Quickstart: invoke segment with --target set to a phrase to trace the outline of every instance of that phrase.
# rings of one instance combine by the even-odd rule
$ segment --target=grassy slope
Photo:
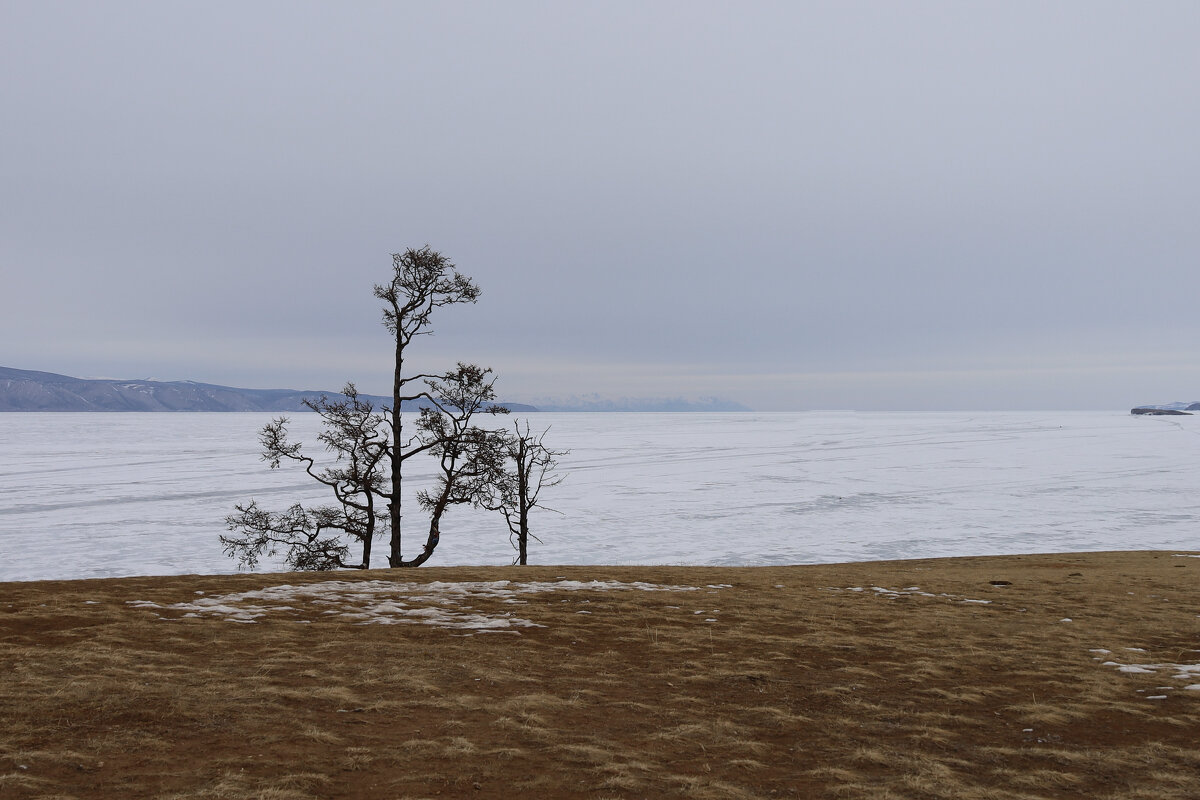
[[[1186,691],[1170,670],[1125,674],[1100,662],[1200,664],[1200,560],[1161,552],[958,559],[776,568],[455,568],[361,574],[212,576],[0,584],[0,797],[331,798],[479,797],[654,798],[836,797],[841,798],[1194,798],[1200,796],[1200,691]],[[131,599],[168,604],[277,584],[337,580],[554,580],[559,577],[732,587],[692,592],[556,592],[523,596],[524,606],[487,598],[468,601],[477,613],[514,613],[545,626],[483,636],[425,625],[356,625],[309,603],[249,625],[129,605]],[[871,587],[918,587],[937,596],[878,594]]]

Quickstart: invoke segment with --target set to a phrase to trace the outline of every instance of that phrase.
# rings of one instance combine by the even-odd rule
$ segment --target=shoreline
[[[345,569],[322,572],[310,571],[246,571],[223,573],[189,573],[70,578],[43,578],[0,581],[0,588],[38,584],[68,585],[90,583],[190,580],[255,579],[273,580],[294,576],[306,582],[340,578],[344,579],[383,580],[389,578],[411,580],[427,574],[436,574],[444,581],[448,575],[464,573],[464,580],[482,580],[479,575],[488,575],[487,580],[516,580],[545,571],[596,571],[599,575],[617,571],[668,571],[687,570],[720,572],[724,571],[803,570],[871,568],[897,568],[917,564],[962,564],[993,560],[1066,559],[1084,556],[1123,556],[1152,555],[1156,557],[1200,558],[1200,551],[1147,549],[1143,550],[1102,550],[1062,551],[1013,554],[963,555],[814,563],[745,565],[638,564],[566,564],[422,566],[418,568],[374,567],[368,570]]]

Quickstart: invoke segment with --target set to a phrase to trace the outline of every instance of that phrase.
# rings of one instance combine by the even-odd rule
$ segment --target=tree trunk
[[[368,511],[369,516],[366,533],[363,542],[362,569],[369,569],[374,532],[373,515],[374,515],[373,508]]]
[[[519,522],[519,534],[518,538],[519,552],[519,565],[527,565],[528,527],[529,501],[529,477],[531,465],[527,463],[529,455],[526,441],[522,438],[519,443],[518,476]]]
[[[391,496],[388,506],[391,539],[390,543],[389,566],[394,567],[403,566],[402,547],[401,513],[402,497],[401,439],[402,431],[401,407],[403,352],[403,344],[399,330],[396,339],[391,427],[392,439],[392,453],[390,461],[391,476]]]
[[[393,567],[418,567],[424,564],[432,555],[440,540],[440,519],[448,503],[448,494],[442,494],[431,514],[429,533],[423,551],[415,557],[407,561],[402,559],[392,564]]]
[[[520,531],[518,538],[519,550],[519,565],[527,565],[528,524],[528,512],[523,506],[520,513],[519,525]]]

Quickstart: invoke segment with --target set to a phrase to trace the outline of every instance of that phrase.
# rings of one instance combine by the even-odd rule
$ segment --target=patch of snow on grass
[[[1110,661],[1102,663],[1103,666],[1115,666],[1119,672],[1133,674],[1154,674],[1156,670],[1152,668],[1148,668],[1142,665],[1123,665]]]
[[[891,589],[883,587],[874,586],[870,589],[878,596],[894,599],[907,595],[934,598],[945,598],[954,602],[985,605],[992,604],[992,600],[980,599],[971,599],[947,593],[936,594],[923,591],[918,587],[909,587],[902,589]],[[866,591],[861,587],[823,587],[828,591],[839,591],[862,592]]]
[[[1137,675],[1144,674],[1152,675],[1168,671],[1175,680],[1183,682],[1190,682],[1200,678],[1200,663],[1194,664],[1164,663],[1138,664],[1126,664],[1111,660],[1102,662],[1101,666],[1113,667],[1120,673]],[[1182,688],[1186,690],[1200,690],[1200,684],[1190,683]],[[1145,652],[1144,648],[1123,648],[1128,651],[1139,652]],[[1176,688],[1172,686],[1158,686],[1159,690]],[[1096,649],[1089,652],[1110,652],[1105,650]],[[1154,696],[1146,699],[1160,699]]]
[[[494,599],[506,603],[525,603],[517,596],[548,592],[609,591],[697,591],[699,587],[616,581],[579,581],[567,580],[519,583],[505,580],[486,582],[445,582],[335,581],[301,585],[283,585],[233,594],[200,597],[192,601],[163,605],[144,600],[126,601],[131,607],[183,612],[182,617],[217,617],[236,622],[250,623],[270,614],[293,616],[317,605],[332,605],[337,608],[320,612],[360,624],[425,624],[444,628],[472,630],[478,632],[500,632],[516,628],[545,627],[530,620],[514,616],[510,611],[500,614],[477,613],[467,602],[480,599]]]

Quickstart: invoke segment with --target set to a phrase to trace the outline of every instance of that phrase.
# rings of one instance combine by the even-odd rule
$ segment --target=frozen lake
[[[568,480],[545,493],[546,502],[563,513],[536,513],[531,528],[545,543],[531,543],[530,563],[741,565],[816,563],[918,557],[1125,549],[1200,550],[1200,416],[1151,418],[1101,412],[911,414],[811,412],[788,414],[539,414],[530,417],[534,428],[552,427],[547,443],[573,451],[561,461]],[[257,433],[270,414],[54,414],[0,413],[0,581],[237,571],[217,542],[233,503],[254,498],[269,509],[326,499],[298,469],[269,470],[258,458]],[[514,554],[499,516],[455,509],[443,521],[442,542],[430,565],[509,564]],[[318,418],[296,414],[292,426],[295,438],[313,444]],[[422,523],[415,504],[406,499],[414,547]],[[415,491],[430,474],[412,470],[409,488]]]

